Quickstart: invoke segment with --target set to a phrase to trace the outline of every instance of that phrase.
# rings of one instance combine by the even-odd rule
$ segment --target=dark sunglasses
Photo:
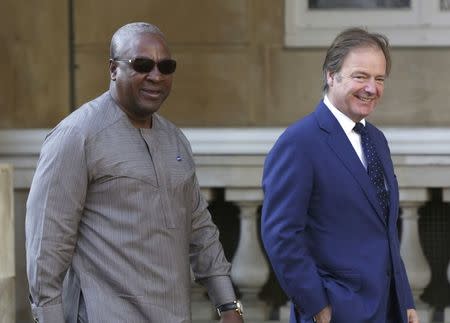
[[[166,59],[156,62],[154,60],[147,58],[122,59],[117,59],[117,58],[112,61],[121,61],[129,63],[133,69],[135,71],[139,73],[150,73],[156,65],[160,73],[167,75],[174,73],[176,69],[176,61],[172,59]]]

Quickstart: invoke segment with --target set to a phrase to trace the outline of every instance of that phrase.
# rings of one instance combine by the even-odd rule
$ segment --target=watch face
[[[237,309],[236,309],[241,316],[242,316],[244,311],[243,310],[243,306],[242,304],[239,300],[237,301],[236,302]]]

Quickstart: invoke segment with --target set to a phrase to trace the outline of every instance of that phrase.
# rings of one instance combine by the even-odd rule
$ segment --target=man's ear
[[[117,62],[112,59],[110,59],[109,62],[109,66],[110,76],[111,80],[115,81],[116,80],[117,68]]]
[[[332,87],[333,85],[335,73],[333,73],[329,71],[326,72],[327,78],[327,83],[328,87]]]

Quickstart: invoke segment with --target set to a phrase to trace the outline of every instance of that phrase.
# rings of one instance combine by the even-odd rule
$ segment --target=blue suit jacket
[[[399,253],[399,243],[396,225],[399,208],[399,192],[388,145],[383,133],[368,122],[366,126],[375,145],[383,165],[390,196],[390,214],[386,220],[377,202],[376,193],[364,167],[339,123],[326,106],[321,102],[313,113],[289,127],[279,138],[267,157],[264,167],[263,186],[265,194],[262,219],[262,236],[264,245],[281,286],[292,301],[291,322],[309,319],[328,304],[332,306],[333,323],[385,322],[389,282],[393,279],[403,322],[407,322],[406,309],[414,307],[412,295],[404,266]]]

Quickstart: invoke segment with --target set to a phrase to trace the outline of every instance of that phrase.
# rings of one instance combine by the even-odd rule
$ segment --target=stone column
[[[262,322],[268,318],[268,309],[263,302],[259,300],[258,295],[269,276],[269,267],[264,256],[258,236],[259,229],[258,224],[257,211],[263,197],[261,189],[240,189],[226,188],[225,196],[226,200],[235,202],[240,208],[240,235],[238,247],[232,261],[232,278],[234,283],[238,286],[241,293],[241,300],[243,304],[246,321]]]
[[[402,209],[402,235],[400,251],[407,271],[409,281],[413,294],[417,312],[421,323],[431,323],[433,312],[429,305],[423,302],[420,297],[424,290],[431,280],[431,269],[427,262],[419,239],[418,217],[418,209],[429,197],[427,188],[408,188],[400,190],[400,201]]]
[[[13,170],[11,165],[0,164],[0,323],[6,323],[15,322],[15,273],[14,222],[13,199],[13,178],[12,176]]]
[[[290,315],[291,303],[292,305],[291,301],[288,301],[285,305],[281,306],[279,310],[279,319],[280,323],[289,323],[290,319]]]
[[[450,306],[447,306],[444,310],[444,323],[450,323]],[[450,188],[444,188],[443,191],[443,201],[445,202],[449,202],[450,200]],[[447,278],[450,283],[450,260],[447,269]]]

